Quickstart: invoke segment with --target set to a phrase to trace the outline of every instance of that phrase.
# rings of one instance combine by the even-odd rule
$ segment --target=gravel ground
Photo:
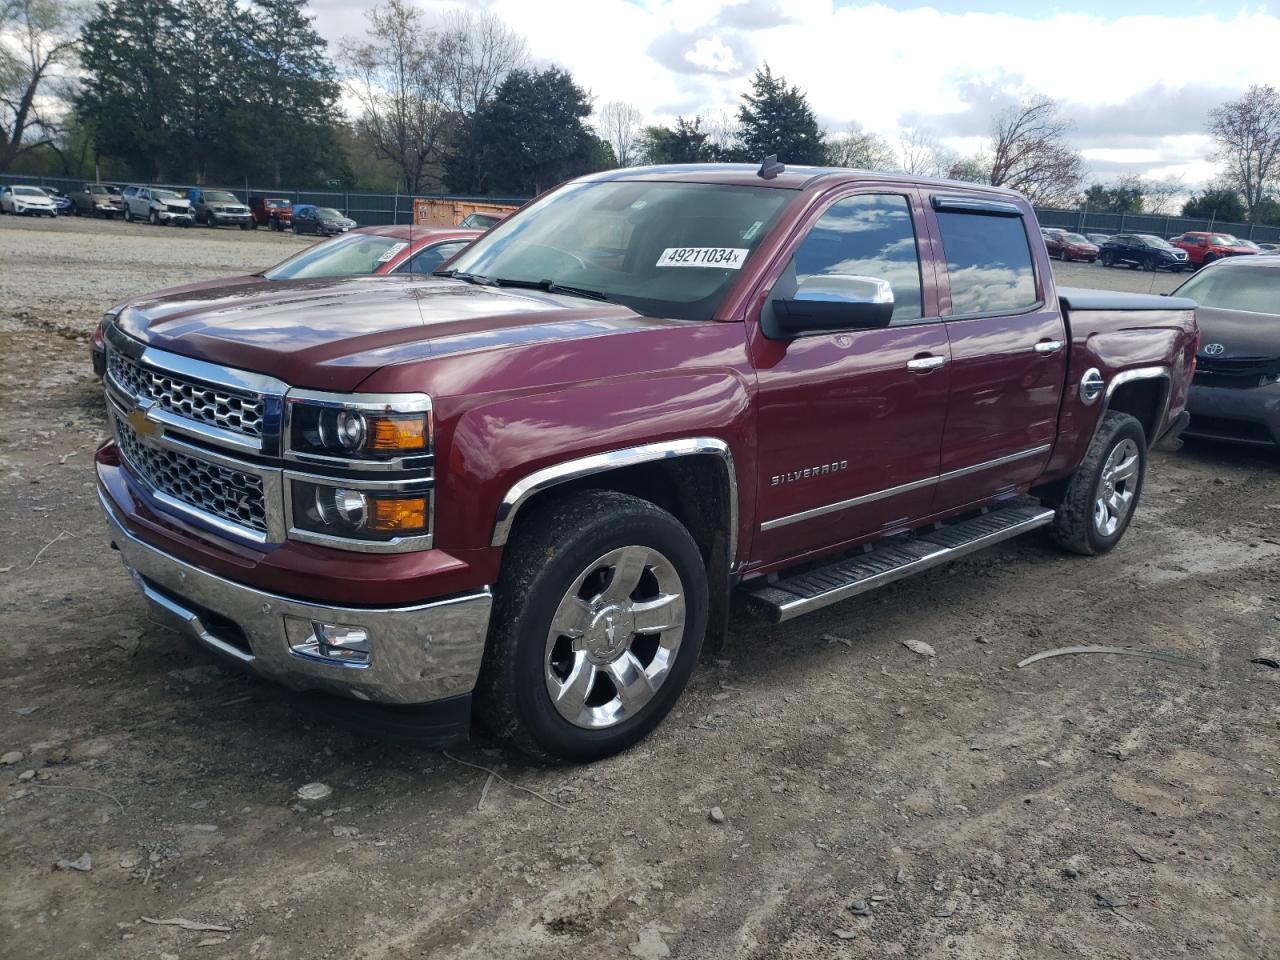
[[[0,654],[0,957],[119,958],[677,957],[698,958],[1273,958],[1280,954],[1279,672],[1249,661],[1280,648],[1280,456],[1208,444],[1154,455],[1143,505],[1123,546],[1104,558],[1066,557],[1034,534],[781,628],[737,621],[729,650],[702,665],[681,704],[655,736],[626,754],[585,768],[532,767],[480,740],[446,753],[360,739],[295,714],[270,685],[230,675],[153,625],[101,532],[90,476],[90,452],[104,431],[99,388],[88,372],[86,335],[113,299],[165,285],[264,267],[299,247],[295,237],[77,221],[22,222],[0,220],[0,417]],[[1018,670],[1020,658],[1078,642],[1124,644],[1184,653],[1202,667],[1117,656],[1058,658]],[[1171,289],[1177,278],[1068,264],[1063,281],[1128,289]],[[324,800],[300,802],[295,791],[315,781],[333,789]],[[926,640],[937,657],[915,655],[901,641]]]

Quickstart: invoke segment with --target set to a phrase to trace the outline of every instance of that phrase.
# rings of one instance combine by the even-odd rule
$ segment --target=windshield
[[[43,198],[47,198],[46,194],[36,188],[19,186],[13,188],[13,193],[16,195],[33,196]]]
[[[479,275],[495,281],[534,284],[546,281],[593,291],[644,314],[682,319],[709,320],[740,269],[794,193],[776,188],[654,181],[613,181],[574,184],[556,191],[518,215],[501,223],[453,262],[454,272]]]
[[[260,276],[269,280],[299,279],[372,274],[379,266],[388,262],[408,246],[407,242],[391,237],[363,234],[347,234],[341,237],[317,244],[263,272]]]
[[[1089,241],[1082,235],[1074,233],[1068,233],[1063,235],[1062,239],[1068,242],[1075,243],[1088,243]]]
[[[287,208],[291,206],[291,201],[283,199],[267,199],[263,201],[265,206],[272,209],[281,208]]]
[[[1236,237],[1229,235],[1214,235],[1209,238],[1209,242],[1214,245],[1229,246],[1236,242]]]
[[[1148,246],[1160,249],[1172,249],[1172,245],[1161,238],[1147,235],[1143,235],[1139,238]]]
[[[1237,268],[1217,268],[1197,274],[1174,291],[1175,295],[1189,298],[1206,307],[1242,311],[1280,316],[1280,269],[1270,269],[1251,265]]]
[[[343,215],[333,208],[325,208],[321,207],[315,209],[316,217],[323,219],[340,219]]]
[[[204,199],[206,203],[210,202],[227,203],[239,203],[238,199],[231,193],[222,191],[204,191]]]
[[[174,191],[162,189],[152,189],[152,197],[155,199],[168,201],[171,200],[178,200],[183,199]]]

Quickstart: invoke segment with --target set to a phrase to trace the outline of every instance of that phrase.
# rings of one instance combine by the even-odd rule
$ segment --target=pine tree
[[[775,155],[784,163],[807,165],[819,165],[825,162],[826,152],[823,134],[803,92],[796,86],[788,87],[784,77],[774,75],[767,63],[756,71],[751,82],[751,92],[742,95],[744,103],[739,109],[741,154],[751,161],[763,160],[766,156]]]

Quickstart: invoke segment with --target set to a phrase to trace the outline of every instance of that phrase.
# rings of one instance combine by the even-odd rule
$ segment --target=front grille
[[[214,387],[146,367],[114,349],[108,351],[108,371],[118,385],[136,398],[154,400],[162,408],[176,415],[243,435],[260,438],[263,433],[263,398],[259,395],[238,393],[223,387]]]
[[[167,205],[166,209],[169,213],[176,214],[189,214],[189,208],[176,205]]]
[[[139,439],[126,419],[113,411],[113,417],[117,442],[125,458],[136,473],[153,488],[205,512],[256,531],[267,532],[265,493],[261,478],[217,465],[174,451],[150,447]]]
[[[1253,388],[1280,378],[1280,358],[1254,357],[1243,357],[1229,358],[1198,356],[1193,382],[1201,386],[1237,389]]]

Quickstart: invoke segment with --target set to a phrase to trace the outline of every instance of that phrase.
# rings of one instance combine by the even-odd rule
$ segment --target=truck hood
[[[1280,316],[1199,306],[1197,310],[1197,319],[1201,334],[1200,351],[1208,360],[1242,358],[1280,358]],[[1206,348],[1214,344],[1222,345],[1222,353],[1206,354]]]
[[[351,391],[370,374],[388,364],[535,342],[597,336],[617,330],[673,325],[680,322],[646,318],[625,307],[536,291],[475,286],[461,281],[428,278],[359,276],[347,278],[247,283],[240,279],[214,285],[193,285],[130,301],[120,311],[116,322],[125,333],[151,346],[197,359],[267,374],[296,386],[335,391]]]

